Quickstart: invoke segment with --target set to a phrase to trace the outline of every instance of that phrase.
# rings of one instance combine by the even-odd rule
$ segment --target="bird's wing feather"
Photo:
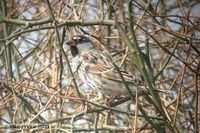
[[[87,52],[89,53],[82,55],[88,60],[85,60],[85,63],[87,63],[87,69],[88,73],[90,73],[95,74],[104,78],[106,78],[110,80],[119,81],[117,82],[122,82],[121,78],[119,74],[114,68],[111,63],[103,59],[106,59],[105,55],[94,52]],[[126,82],[135,85],[141,85],[143,84],[141,80],[137,79],[133,76],[121,68],[119,68],[120,71],[124,78]]]

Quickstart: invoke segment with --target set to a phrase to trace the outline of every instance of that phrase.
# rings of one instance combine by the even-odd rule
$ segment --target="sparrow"
[[[91,88],[94,91],[101,94],[109,96],[115,96],[128,95],[128,91],[125,86],[120,77],[119,74],[111,62],[112,62],[110,55],[106,52],[89,38],[89,37],[81,35],[78,35],[73,37],[65,43],[70,47],[70,51],[72,56],[72,62],[76,63],[77,69],[77,70],[79,77],[87,87]],[[136,93],[136,88],[138,93],[142,92],[147,90],[146,89],[144,83],[139,79],[138,79],[131,74],[126,70],[122,68],[119,67],[119,69],[130,89],[133,95],[134,94]]]

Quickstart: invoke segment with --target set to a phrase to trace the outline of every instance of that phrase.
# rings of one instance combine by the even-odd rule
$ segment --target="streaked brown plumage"
[[[113,96],[122,95],[127,95],[128,93],[127,89],[126,88],[119,75],[113,66],[110,59],[109,55],[104,52],[87,37],[85,36],[77,36],[70,39],[67,43],[70,47],[74,62],[79,63],[77,64],[78,68],[78,73],[80,78],[86,85],[92,89],[97,92],[99,92],[102,94]],[[121,68],[119,68],[124,78],[128,84],[130,89],[133,94],[137,91],[135,90],[138,89],[138,92],[144,91],[146,90],[142,81],[138,79],[126,71]]]

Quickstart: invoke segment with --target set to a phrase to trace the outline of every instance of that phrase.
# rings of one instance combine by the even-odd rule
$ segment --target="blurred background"
[[[200,1],[192,0],[143,0],[139,1],[133,0],[64,0],[1,0],[0,3],[0,131],[5,132],[101,132],[128,132],[198,132],[200,123],[200,30]],[[90,102],[98,95],[83,85],[75,71],[71,67],[72,64],[69,49],[64,43],[75,35],[86,35],[93,39],[96,43],[106,46],[111,53],[116,64],[124,69],[128,70],[134,75],[143,79],[150,91],[150,95],[137,96],[130,100],[119,104],[113,107],[109,107],[105,104],[109,97],[107,97],[100,103]],[[165,93],[156,93],[153,88],[158,88],[167,92]]]

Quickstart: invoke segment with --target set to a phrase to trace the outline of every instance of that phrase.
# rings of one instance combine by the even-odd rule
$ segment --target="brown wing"
[[[122,82],[121,78],[108,59],[105,54],[103,54],[97,51],[91,51],[93,52],[89,52],[82,54],[83,60],[82,64],[83,63],[87,64],[87,68],[86,71],[88,71],[90,73],[95,74],[101,77],[106,78],[110,80],[116,81],[118,82]],[[134,85],[143,85],[142,81],[138,79],[137,79],[126,71],[120,68],[119,68],[126,82],[127,82]]]

